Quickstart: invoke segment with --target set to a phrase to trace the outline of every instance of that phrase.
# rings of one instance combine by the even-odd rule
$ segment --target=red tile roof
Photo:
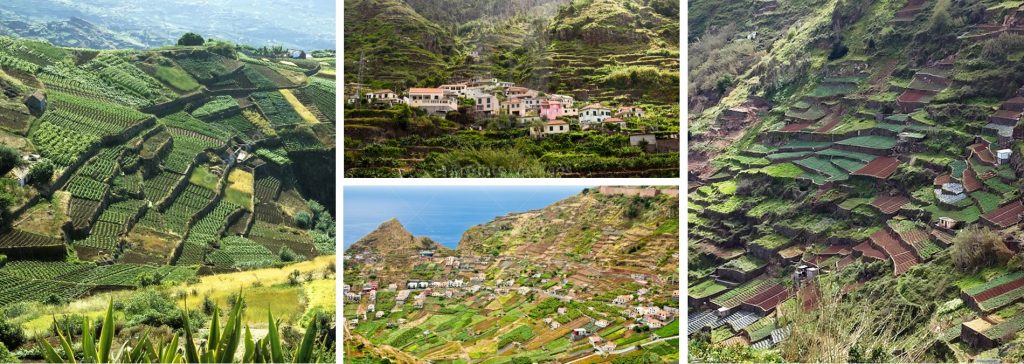
[[[565,121],[559,119],[555,119],[548,122],[547,121],[547,125],[566,125],[569,124]]]
[[[624,120],[619,118],[613,117],[609,118],[608,118],[603,121],[605,123],[620,123],[624,121]]]
[[[443,90],[440,88],[410,88],[408,93],[443,93]]]
[[[595,103],[593,104],[588,105],[584,107],[583,106],[583,110],[594,109],[609,109],[599,103]]]
[[[943,184],[952,182],[952,178],[949,174],[944,174],[939,176],[935,177],[934,182],[933,182],[935,186],[942,186]]]

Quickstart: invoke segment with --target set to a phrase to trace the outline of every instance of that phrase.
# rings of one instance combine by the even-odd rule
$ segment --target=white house
[[[366,94],[366,98],[372,100],[384,100],[397,101],[398,97],[397,93],[389,89],[382,89],[378,90],[375,90]]]
[[[466,83],[459,83],[455,84],[447,84],[439,86],[439,88],[448,93],[453,94],[460,96],[464,96],[468,87]]]
[[[466,94],[475,101],[474,111],[479,114],[488,115],[493,115],[497,114],[501,107],[500,103],[496,96],[488,93],[476,92]]]
[[[619,295],[614,299],[612,303],[615,304],[619,305],[623,305],[631,301],[632,301],[632,295]]]
[[[581,123],[599,123],[612,116],[610,109],[598,103],[584,106],[579,112],[579,119]]]
[[[544,134],[550,134],[565,133],[570,131],[569,123],[563,120],[556,119],[554,120],[548,121],[544,127]]]
[[[615,116],[622,118],[635,118],[642,117],[646,114],[644,112],[641,108],[634,106],[620,106]]]
[[[458,107],[458,103],[457,98],[445,95],[444,89],[436,88],[409,88],[406,101],[410,106],[426,110],[429,114],[440,115],[444,115],[452,111],[457,111]]]

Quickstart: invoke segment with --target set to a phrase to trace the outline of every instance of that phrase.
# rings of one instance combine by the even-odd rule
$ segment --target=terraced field
[[[298,212],[329,221],[329,212],[311,199],[301,182],[308,176],[290,167],[291,150],[274,148],[276,129],[293,123],[297,108],[325,134],[333,134],[333,116],[311,110],[331,109],[325,100],[333,94],[334,80],[315,77],[315,70],[262,61],[233,52],[215,53],[204,47],[172,47],[143,51],[100,51],[58,48],[39,42],[0,37],[0,85],[5,85],[4,102],[15,99],[33,109],[25,119],[29,126],[23,130],[4,130],[23,142],[17,151],[25,169],[0,175],[1,180],[15,189],[3,191],[25,197],[4,205],[4,230],[0,231],[0,275],[7,283],[0,291],[0,305],[35,300],[57,305],[95,292],[195,280],[196,275],[280,265],[333,252],[333,226],[295,228],[294,217]],[[262,176],[260,203],[289,213],[279,214],[273,223],[260,222],[252,238],[285,240],[275,234],[284,229],[299,237],[268,247],[248,238],[254,215],[252,175]],[[326,144],[314,138],[301,140],[303,153],[333,154],[333,140]],[[304,97],[269,100],[282,87],[293,88]],[[30,180],[23,176],[47,165],[52,172]],[[256,114],[266,125],[254,125],[243,113]],[[270,144],[273,162],[261,157]],[[287,200],[279,199],[278,189],[289,191]],[[236,176],[249,175],[248,186]],[[310,62],[309,68],[320,68],[319,62]],[[309,235],[317,235],[318,250]],[[231,235],[231,226],[241,231]]]

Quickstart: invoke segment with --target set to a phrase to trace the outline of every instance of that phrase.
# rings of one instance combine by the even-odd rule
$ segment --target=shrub
[[[0,362],[7,363],[18,363],[20,362],[17,357],[12,354],[4,344],[1,340],[0,343]]]
[[[203,37],[195,33],[191,32],[187,32],[178,40],[177,45],[182,46],[200,46],[206,43]]]
[[[3,175],[7,173],[21,162],[20,153],[15,149],[11,147],[4,145],[0,145],[0,175]]]
[[[969,227],[958,232],[954,238],[951,248],[951,256],[956,267],[963,272],[974,272],[983,267],[1006,264],[1013,255],[1012,251],[1005,245],[999,235],[990,229],[982,227]]]
[[[49,182],[53,176],[55,167],[52,161],[44,159],[30,166],[27,178],[27,183],[38,184]]]
[[[182,328],[184,323],[182,319],[182,311],[168,294],[151,289],[147,289],[136,293],[130,297],[124,304],[124,310],[129,326],[142,325],[158,326],[165,325],[177,329]]]
[[[302,211],[296,214],[295,218],[296,224],[300,227],[305,229],[309,228],[312,222],[312,218],[309,213]]]
[[[4,317],[0,316],[0,343],[8,345],[12,348],[17,348],[26,342],[26,338],[25,334],[21,326],[10,322]],[[1,359],[0,362],[4,362]]]

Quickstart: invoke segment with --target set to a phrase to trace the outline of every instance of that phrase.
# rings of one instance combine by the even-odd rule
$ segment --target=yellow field
[[[314,124],[319,122],[313,114],[297,99],[292,90],[288,89],[281,89],[280,92],[297,113],[306,121],[310,123]]]
[[[173,296],[183,294],[187,296],[189,308],[198,308],[202,303],[203,296],[209,296],[223,308],[227,307],[227,297],[241,289],[247,302],[245,321],[253,327],[266,327],[268,306],[276,317],[292,322],[301,318],[307,313],[307,307],[319,306],[324,309],[334,309],[335,279],[333,275],[325,279],[324,274],[330,264],[335,263],[335,255],[319,257],[280,268],[270,268],[200,277],[200,282],[192,285],[185,284],[164,288]],[[133,294],[135,290],[123,290],[102,293],[76,300],[61,306],[54,306],[37,303],[28,304],[29,318],[21,322],[29,337],[47,333],[55,317],[74,314],[94,318],[103,316],[110,298],[116,302],[125,300]],[[287,285],[289,272],[297,269],[304,280],[307,273],[313,273],[314,280],[295,286]],[[184,306],[185,300],[181,299],[178,304]]]
[[[237,190],[245,193],[252,194],[253,192],[254,178],[253,174],[244,170],[236,168],[232,170],[228,177],[229,188]]]

